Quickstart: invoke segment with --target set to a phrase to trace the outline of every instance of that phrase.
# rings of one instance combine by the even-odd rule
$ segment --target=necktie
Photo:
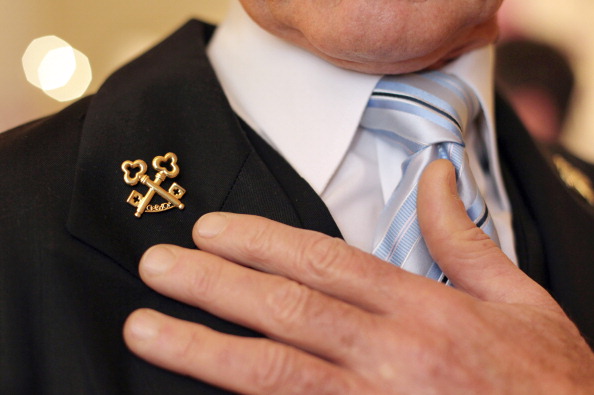
[[[447,279],[429,254],[419,228],[416,205],[419,178],[427,164],[439,158],[448,159],[455,165],[458,191],[470,218],[494,240],[498,243],[496,232],[485,203],[471,173],[463,139],[464,131],[480,112],[480,104],[471,89],[454,76],[435,71],[397,76],[383,77],[374,90],[362,118],[361,126],[376,133],[387,134],[405,149],[409,155],[402,165],[402,178],[389,199],[381,215],[375,240],[374,255],[412,272],[446,283]]]

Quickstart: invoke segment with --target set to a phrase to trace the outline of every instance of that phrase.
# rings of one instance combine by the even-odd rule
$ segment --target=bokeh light
[[[33,40],[26,50],[22,58],[23,67],[27,80],[32,84],[54,99],[62,102],[73,100],[82,96],[87,89],[92,79],[92,72],[88,58],[81,52],[73,48],[65,41],[55,36],[45,36]]]

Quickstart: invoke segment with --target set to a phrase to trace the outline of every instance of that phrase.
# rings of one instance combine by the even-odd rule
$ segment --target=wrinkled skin
[[[310,51],[335,65],[360,72],[379,74],[397,74],[432,67],[436,67],[468,50],[486,45],[496,39],[498,32],[495,14],[503,0],[241,0],[245,9],[258,24],[270,32]]]

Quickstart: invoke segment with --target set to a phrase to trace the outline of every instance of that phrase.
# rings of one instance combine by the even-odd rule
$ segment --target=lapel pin
[[[122,163],[121,168],[124,174],[124,180],[129,186],[136,186],[139,182],[150,189],[144,195],[133,189],[126,202],[137,208],[135,216],[140,218],[144,212],[153,213],[165,211],[175,207],[179,209],[183,209],[184,205],[180,200],[187,191],[175,182],[166,191],[160,184],[168,178],[175,178],[179,173],[179,167],[177,164],[177,156],[170,152],[165,155],[155,157],[152,162],[152,166],[157,173],[152,180],[146,173],[148,169],[147,163],[142,160],[131,161],[127,160]],[[159,204],[151,204],[151,201],[156,193],[166,201]]]
[[[556,153],[552,158],[561,178],[567,186],[571,187],[581,195],[590,205],[594,206],[594,189],[590,180],[586,175],[577,168],[571,164],[561,156]]]

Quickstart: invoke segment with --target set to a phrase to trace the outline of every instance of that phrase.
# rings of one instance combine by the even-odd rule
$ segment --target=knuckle
[[[497,245],[492,241],[490,237],[477,227],[467,229],[456,232],[447,237],[441,250],[441,259],[449,261],[454,261],[473,262],[478,259],[482,259],[493,254],[497,254],[500,251]]]
[[[305,369],[301,369],[292,376],[292,393],[297,394],[316,394],[339,395],[360,394],[365,392],[355,390],[355,385],[354,380],[350,380],[342,374],[338,373],[333,369],[318,366]]]
[[[482,243],[486,242],[490,240],[490,238],[483,230],[476,226],[474,226],[461,232],[460,238],[464,240],[469,240],[467,241],[478,243]]]
[[[346,395],[360,393],[357,389],[361,389],[359,383],[355,380],[350,379],[344,374],[335,369],[313,361],[297,351],[289,347],[269,347],[263,342],[262,358],[257,367],[253,368],[251,381],[260,393],[269,394],[321,394]]]
[[[266,311],[271,313],[266,315],[268,319],[272,321],[277,325],[286,328],[290,328],[294,326],[293,324],[297,323],[304,319],[311,296],[313,291],[301,284],[291,281],[282,281],[274,291],[268,294],[265,300],[267,305]]]
[[[294,355],[288,347],[268,347],[266,343],[262,342],[261,358],[251,371],[252,376],[249,382],[253,383],[262,393],[271,394],[285,392],[287,388],[291,388],[290,382],[292,374],[295,368],[295,359]]]
[[[241,253],[249,262],[258,260],[268,255],[273,243],[272,239],[274,232],[268,231],[269,226],[264,223],[264,224],[254,228],[248,232],[246,232],[244,241],[241,246]]]
[[[302,250],[304,255],[302,260],[304,271],[310,276],[321,282],[331,280],[336,277],[337,272],[343,269],[345,264],[352,260],[353,250],[349,248],[345,248],[346,244],[341,240],[320,235]]]
[[[173,348],[173,352],[170,356],[172,361],[181,367],[187,367],[192,366],[198,352],[202,348],[203,340],[197,331],[193,330],[190,330],[185,333],[185,336],[177,336],[175,343],[177,343],[177,347]]]
[[[220,277],[221,266],[217,265],[210,265],[203,263],[195,265],[192,271],[190,271],[187,280],[186,292],[188,300],[193,301],[199,301],[208,302],[212,296],[216,294],[213,291],[217,286],[218,281]]]

